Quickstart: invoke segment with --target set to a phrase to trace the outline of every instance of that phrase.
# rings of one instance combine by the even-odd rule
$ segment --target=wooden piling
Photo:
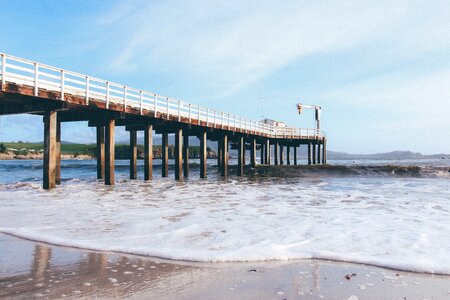
[[[175,130],[175,151],[174,155],[175,163],[175,179],[178,180],[182,178],[183,176],[182,156],[183,136],[183,130],[179,128]]]
[[[276,142],[274,144],[274,163],[275,165],[279,165],[279,144],[280,143]]]
[[[152,178],[153,170],[153,139],[152,135],[153,131],[153,126],[149,124],[145,126],[144,131],[144,180],[149,180]]]
[[[298,163],[297,148],[296,144],[293,149],[294,149],[294,165],[297,165]]]
[[[312,164],[316,165],[315,164],[317,163],[316,156],[316,144],[314,141],[312,144]]]
[[[282,145],[280,145],[280,150],[279,148],[280,152],[280,165],[283,165],[284,163],[284,146]]]
[[[291,153],[289,152],[291,152],[290,148],[291,148],[288,144],[287,149],[287,165],[290,165],[291,163]]]
[[[107,121],[105,128],[105,185],[115,185],[115,173],[114,175],[115,168],[115,164],[114,166],[115,160],[115,120],[113,119]]]
[[[183,147],[182,145],[183,151],[182,155],[183,157],[183,173],[184,177],[188,177],[189,175],[189,135],[186,133],[184,133],[183,136]]]
[[[55,181],[56,185],[60,185],[61,183],[61,122],[57,120],[56,137],[56,157],[55,176]]]
[[[96,145],[97,167],[97,179],[99,179],[103,180],[105,177],[105,127],[103,126],[96,126],[97,145]]]
[[[200,178],[206,178],[207,176],[207,133],[208,132],[204,131],[200,134]]]
[[[130,135],[130,179],[137,179],[137,131],[133,129],[129,131]]]
[[[312,146],[311,143],[308,143],[308,165],[311,165],[312,163],[312,148],[311,150]]]
[[[222,160],[223,160],[222,147],[221,142],[223,142],[219,139],[217,142],[218,146],[217,147],[217,166],[219,171],[221,170]]]
[[[263,153],[265,153],[264,149],[265,145],[264,143],[261,143],[260,150],[260,157],[261,165],[262,165],[266,164],[265,159],[265,154]]]
[[[326,149],[327,141],[328,140],[324,139],[323,144],[323,149],[322,162],[323,164],[327,164],[327,153]]]
[[[254,169],[256,166],[256,140],[257,139],[253,138],[251,140],[251,165]]]
[[[270,141],[268,138],[266,141],[265,150],[266,150],[265,152],[266,158],[265,158],[267,166],[268,165],[272,164],[271,163],[271,156],[270,145]]]
[[[317,164],[321,164],[321,144],[319,141],[317,144]]]
[[[238,140],[238,162],[237,175],[239,176],[243,176],[244,164],[244,158],[243,158],[245,154],[244,145],[244,139],[243,137],[239,137]]]
[[[43,171],[43,189],[51,189],[55,188],[56,184],[56,149],[57,115],[57,111],[46,111],[44,114],[44,148]]]
[[[228,174],[228,137],[226,134],[222,136],[221,147],[222,145],[222,153],[221,172],[222,176],[227,176]]]
[[[162,134],[162,164],[162,177],[167,177],[168,175],[168,132],[167,134],[166,132]]]

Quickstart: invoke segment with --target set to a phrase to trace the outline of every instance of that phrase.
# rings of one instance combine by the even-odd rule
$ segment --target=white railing
[[[227,113],[210,109],[164,96],[89,76],[61,69],[16,57],[0,53],[0,64],[1,90],[9,82],[33,87],[34,96],[39,96],[40,89],[58,92],[61,100],[65,100],[64,95],[69,94],[85,98],[85,104],[89,105],[89,99],[105,102],[106,108],[109,108],[111,103],[123,105],[124,110],[128,107],[138,109],[141,115],[145,110],[157,116],[167,118],[175,118],[179,121],[191,123],[197,121],[197,123],[207,127],[221,128],[226,130],[243,131],[258,135],[264,135],[279,138],[320,138],[323,134],[320,130],[289,127],[278,127]]]

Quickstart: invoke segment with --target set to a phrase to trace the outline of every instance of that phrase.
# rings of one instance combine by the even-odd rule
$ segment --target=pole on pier
[[[130,179],[137,179],[137,132],[134,128],[129,131],[130,135]]]
[[[149,124],[145,126],[144,131],[144,180],[149,180],[152,178],[153,172],[153,140],[152,136],[153,130],[153,126]]]
[[[222,150],[222,144],[221,146],[222,141],[219,139],[217,142],[218,145],[217,150],[217,164],[218,170],[221,170],[222,163],[223,157],[222,159],[223,155]]]
[[[61,123],[58,119],[57,121],[56,136],[56,158],[55,177],[55,184],[60,186],[61,182]]]
[[[279,145],[278,141],[274,143],[274,163],[275,165],[279,165]]]
[[[244,164],[244,157],[245,153],[244,146],[244,139],[243,137],[239,137],[238,140],[238,164],[237,175],[239,176],[243,176]]]
[[[168,175],[168,133],[166,132],[165,131],[162,135],[162,177],[167,177]]]
[[[256,140],[257,139],[253,138],[251,140],[251,165],[254,169],[256,166]]]
[[[308,144],[308,165],[311,165],[312,163],[312,148],[311,150],[312,146],[310,142]]]
[[[200,134],[200,178],[206,178],[207,176],[207,133],[208,132],[204,131]]]
[[[321,164],[321,145],[320,140],[317,144],[317,164]]]
[[[226,134],[222,136],[221,147],[222,145],[222,153],[221,172],[222,176],[227,176],[228,174],[228,138]]]
[[[266,162],[265,161],[264,148],[265,144],[263,143],[261,143],[260,151],[260,155],[261,165],[264,165]]]
[[[291,160],[290,158],[291,154],[290,151],[291,153],[290,148],[291,148],[288,144],[287,149],[287,165],[290,165],[291,164]]]
[[[326,148],[327,142],[326,138],[324,138],[323,143],[323,149],[322,162],[323,164],[327,164],[327,153]]]
[[[105,128],[105,185],[115,185],[115,178],[114,173],[115,167],[114,163],[115,157],[115,121],[116,120],[112,119],[107,121]]]
[[[56,149],[57,115],[57,111],[46,111],[44,114],[44,158],[43,165],[44,163],[43,172],[43,189],[51,189],[55,188],[56,184]]]
[[[295,145],[294,148],[294,165],[297,165],[298,163],[298,158],[297,151],[298,149],[296,148],[300,146]]]
[[[270,141],[268,138],[266,141],[265,151],[266,149],[265,153],[266,157],[266,164],[269,165],[271,164],[271,156],[270,145]]]
[[[246,162],[246,143],[244,138],[243,143],[243,152],[242,159],[243,163],[242,163],[244,168],[245,168]]]
[[[183,159],[183,173],[184,177],[188,177],[189,175],[189,136],[186,132],[183,136]]]
[[[105,127],[103,126],[96,126],[97,145],[96,146],[97,168],[97,179],[104,179],[105,177]]]
[[[175,162],[175,179],[178,180],[182,178],[183,176],[183,167],[182,163],[183,153],[182,149],[183,145],[183,131],[180,127],[180,129],[176,129],[175,134],[175,156],[174,154]]]
[[[280,145],[280,150],[279,148],[280,152],[280,165],[283,165],[284,163],[284,146],[282,145]]]
[[[316,160],[316,142],[313,142],[312,145],[312,163],[315,165],[317,161]]]

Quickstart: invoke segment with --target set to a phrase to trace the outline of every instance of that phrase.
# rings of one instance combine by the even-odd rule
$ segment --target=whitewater
[[[205,180],[198,179],[198,167],[192,166],[190,179],[178,182],[171,178],[157,178],[148,182],[127,180],[128,169],[126,161],[118,161],[116,174],[119,179],[115,187],[108,187],[95,179],[95,161],[63,161],[63,184],[52,191],[42,191],[40,180],[42,169],[39,161],[0,161],[0,232],[34,240],[72,247],[137,254],[176,260],[200,261],[204,262],[284,260],[313,258],[361,263],[409,271],[445,274],[450,274],[450,174],[448,161],[394,163],[388,164],[377,162],[349,162],[333,167],[311,166],[261,168],[257,171],[247,170],[248,175],[241,178],[232,175],[226,179],[220,179],[214,166],[209,166],[209,178]],[[155,165],[155,174],[161,170]]]

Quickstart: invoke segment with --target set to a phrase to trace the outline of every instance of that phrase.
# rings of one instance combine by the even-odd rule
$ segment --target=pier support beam
[[[323,149],[322,162],[323,164],[327,164],[327,155],[326,146],[327,142],[326,139],[324,139],[323,144]]]
[[[200,178],[206,178],[207,176],[207,135],[206,131],[203,131],[200,135]]]
[[[105,127],[103,126],[96,126],[96,131],[97,143],[96,147],[97,169],[97,179],[99,179],[103,180],[105,177]]]
[[[175,162],[175,179],[177,180],[182,179],[183,175],[183,164],[182,166],[183,156],[182,150],[183,142],[183,130],[181,129],[176,129],[175,134],[175,156],[174,154]]]
[[[291,163],[291,153],[290,148],[292,147],[288,146],[287,147],[287,165],[290,165]]]
[[[298,163],[298,157],[297,153],[298,155],[297,150],[299,149],[296,149],[300,146],[296,147],[298,146],[294,146],[294,165],[297,165]]]
[[[221,143],[222,153],[221,171],[221,175],[223,176],[227,176],[228,174],[228,137],[227,135],[223,135]]]
[[[115,164],[115,120],[113,119],[107,121],[105,128],[105,185],[115,185],[115,178],[114,174],[115,168],[114,162]]]
[[[319,141],[317,144],[317,164],[321,164],[321,144]]]
[[[308,165],[311,165],[312,163],[312,144],[310,143],[308,143]]]
[[[316,160],[316,143],[315,141],[312,145],[312,164],[314,164],[315,165],[317,161]]]
[[[253,138],[251,140],[251,165],[254,169],[256,166],[256,140],[257,139]]]
[[[130,179],[137,179],[137,131],[133,129],[129,131],[130,135]]]
[[[275,165],[279,165],[279,144],[280,143],[276,142],[274,144],[274,163]]]
[[[61,122],[59,121],[57,121],[56,136],[56,158],[55,181],[56,185],[60,185],[61,183]]]
[[[221,169],[223,157],[222,159],[223,154],[222,151],[222,146],[221,144],[222,142],[220,138],[217,142],[218,145],[217,150],[217,165],[219,172]]]
[[[44,114],[44,141],[43,182],[43,189],[51,189],[55,188],[56,184],[56,149],[57,115],[57,111],[46,111]]]
[[[261,165],[264,165],[265,163],[265,156],[264,151],[265,153],[264,148],[265,144],[263,143],[261,143],[260,150],[260,161]]]
[[[186,132],[183,136],[183,173],[184,177],[188,177],[189,175],[189,136]]]
[[[239,176],[243,176],[244,170],[244,159],[245,151],[244,147],[245,147],[244,143],[244,139],[243,137],[239,137],[238,140],[238,164],[237,175]]]
[[[271,157],[270,144],[270,140],[266,140],[265,151],[266,149],[265,154],[266,158],[265,158],[267,166],[268,165],[272,164],[271,163]]]
[[[149,180],[152,178],[153,172],[153,139],[152,135],[153,131],[153,126],[151,125],[146,125],[144,129],[144,180]]]
[[[166,132],[162,134],[162,146],[161,144],[162,150],[162,163],[161,161],[162,167],[162,177],[167,177],[168,175],[168,132],[167,134]]]
[[[280,152],[280,165],[283,165],[284,163],[284,146],[282,145],[280,145],[280,150],[279,148]]]

